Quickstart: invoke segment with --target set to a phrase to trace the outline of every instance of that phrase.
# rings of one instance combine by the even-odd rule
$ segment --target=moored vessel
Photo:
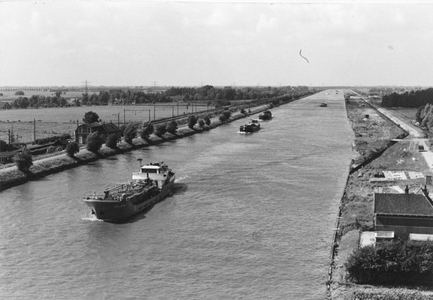
[[[82,200],[92,209],[92,213],[98,219],[115,222],[125,219],[136,214],[159,201],[169,194],[174,184],[175,178],[175,174],[167,165],[162,162],[158,163],[152,163],[145,165],[141,165],[141,159],[139,159],[140,163],[140,167],[138,172],[132,172],[132,180],[123,184],[119,184],[105,189],[102,195],[93,194],[86,197]]]
[[[242,133],[249,133],[257,131],[260,129],[260,125],[258,120],[254,119],[250,121],[252,122],[246,123],[248,124],[242,125],[240,126],[239,131]]]
[[[271,111],[267,110],[265,111],[259,115],[259,119],[264,120],[270,120],[272,118],[272,114]]]

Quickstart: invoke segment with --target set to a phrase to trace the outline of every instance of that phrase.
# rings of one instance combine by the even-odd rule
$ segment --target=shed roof
[[[431,202],[425,195],[421,194],[395,194],[375,193],[374,202],[374,213],[378,214],[397,215],[402,215],[433,216],[433,206]]]

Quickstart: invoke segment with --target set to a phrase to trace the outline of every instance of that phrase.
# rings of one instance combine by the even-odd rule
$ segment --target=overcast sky
[[[206,2],[186,1],[145,2],[141,1],[93,2],[76,1],[72,2],[0,2],[0,86],[38,85],[77,86],[88,80],[90,85],[143,86],[155,85],[166,86],[233,85],[237,86],[322,85],[433,85],[433,4],[327,4],[321,3],[300,4],[265,1],[227,3],[223,1]]]

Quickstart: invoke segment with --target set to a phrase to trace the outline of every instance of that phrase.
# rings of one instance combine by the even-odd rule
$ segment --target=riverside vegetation
[[[123,140],[114,145],[113,143],[103,144],[99,141],[92,142],[91,148],[77,150],[70,150],[69,155],[63,152],[50,159],[38,161],[25,168],[0,171],[0,191],[41,177],[68,169],[103,158],[119,154],[146,146],[159,144],[166,141],[184,137],[220,126],[227,122],[233,121],[254,114],[261,112],[275,105],[279,105],[288,103],[297,99],[302,96],[293,97],[291,96],[282,96],[270,100],[266,104],[260,103],[260,106],[250,108],[248,112],[238,107],[227,108],[217,113],[192,115],[174,122],[169,122],[162,127],[159,124],[154,127],[152,123],[147,122],[139,123],[130,123],[123,129],[124,135]]]
[[[355,134],[354,150],[360,155],[355,159],[355,164],[360,167],[355,169],[349,175],[340,207],[341,213],[337,234],[335,256],[332,263],[333,273],[330,293],[328,298],[350,300],[359,299],[410,299],[414,300],[433,299],[432,293],[429,288],[433,274],[433,246],[427,243],[409,243],[403,242],[378,244],[376,248],[370,247],[363,249],[358,249],[360,232],[369,230],[373,230],[373,197],[375,186],[368,180],[385,170],[394,170],[417,171],[427,174],[432,174],[422,156],[417,150],[414,143],[404,141],[394,144],[390,139],[406,137],[407,133],[360,100],[351,100],[346,102],[347,113]],[[404,181],[404,185],[414,188],[424,183],[422,179]]]

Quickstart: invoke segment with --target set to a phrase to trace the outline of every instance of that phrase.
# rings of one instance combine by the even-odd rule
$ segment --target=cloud
[[[271,29],[276,27],[277,23],[277,19],[274,17],[269,18],[265,15],[264,14],[260,14],[260,17],[256,27],[257,31],[259,31]]]

